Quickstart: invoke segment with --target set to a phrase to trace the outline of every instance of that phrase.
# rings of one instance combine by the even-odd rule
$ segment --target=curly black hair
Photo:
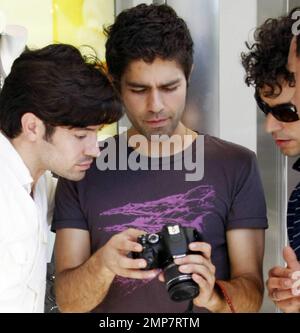
[[[293,37],[292,27],[295,22],[292,18],[292,14],[297,10],[300,10],[298,6],[292,10],[288,15],[280,17],[276,19],[271,18],[267,20],[255,30],[254,35],[255,42],[251,45],[246,42],[249,53],[241,53],[242,64],[246,72],[245,81],[248,86],[251,85],[259,89],[267,85],[269,88],[265,94],[266,97],[277,96],[281,93],[282,89],[281,83],[285,81],[291,86],[295,86],[295,79],[294,74],[289,71],[286,67],[289,53],[290,43]]]
[[[188,80],[191,70],[193,62],[193,42],[188,28],[184,20],[178,17],[176,13],[170,6],[164,5],[150,5],[142,4],[121,12],[116,18],[115,23],[105,29],[105,33],[107,38],[106,47],[106,60],[109,72],[117,88],[119,89],[120,80],[127,67],[132,61],[141,59],[149,63],[153,62],[156,57],[166,60],[176,60],[183,69],[186,79]]]

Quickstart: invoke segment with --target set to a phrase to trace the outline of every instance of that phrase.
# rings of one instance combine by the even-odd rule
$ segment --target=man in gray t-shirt
[[[57,234],[56,253],[56,296],[61,311],[76,312],[96,311],[101,312],[184,312],[190,305],[194,305],[193,311],[230,312],[254,312],[259,310],[263,295],[262,263],[264,250],[264,230],[267,226],[264,196],[254,154],[246,149],[207,135],[203,136],[187,128],[181,121],[185,107],[187,90],[193,62],[193,43],[185,22],[167,5],[140,5],[121,13],[114,24],[107,29],[106,57],[108,69],[113,82],[119,91],[132,126],[126,133],[102,145],[102,154],[87,173],[85,180],[76,183],[60,179],[57,190],[55,215],[53,227]],[[163,281],[166,276],[157,269],[141,270],[147,263],[145,259],[133,259],[128,255],[132,252],[140,252],[144,249],[137,241],[138,236],[147,233],[156,233],[169,223],[195,228],[203,234],[203,239],[189,244],[190,254],[173,258],[181,275],[190,274],[190,278],[201,290],[192,300],[179,303],[171,301]],[[196,170],[192,175],[190,166],[194,166]],[[105,163],[109,168],[103,171]]]
[[[204,176],[200,181],[186,181],[187,170],[174,170],[176,163],[191,154],[196,161],[197,140],[201,140],[200,135],[184,153],[172,156],[170,163],[170,170],[162,170],[164,158],[153,159],[152,164],[160,165],[160,170],[120,170],[119,166],[116,170],[99,171],[101,159],[94,163],[84,179],[78,183],[62,179],[58,183],[55,215],[53,228],[59,232],[66,228],[89,232],[91,246],[91,252],[95,253],[107,243],[112,236],[132,228],[143,230],[148,233],[157,233],[168,223],[178,223],[186,227],[193,227],[202,232],[204,241],[212,246],[211,260],[216,269],[216,279],[229,280],[231,275],[230,268],[231,257],[225,235],[231,231],[236,233],[240,229],[251,229],[250,233],[267,227],[264,198],[257,167],[255,155],[247,149],[207,135],[204,138],[205,149]],[[134,280],[118,276],[114,280],[104,300],[95,310],[103,313],[120,312],[185,312],[188,302],[176,303],[171,301],[164,284],[157,279]],[[120,149],[119,138],[115,137],[116,146],[109,151],[110,156],[119,155]],[[134,148],[128,147],[126,155],[132,154]],[[247,254],[244,252],[245,262],[247,266]],[[141,155],[141,158],[148,159],[151,165],[150,158]],[[244,247],[247,251],[249,244]]]

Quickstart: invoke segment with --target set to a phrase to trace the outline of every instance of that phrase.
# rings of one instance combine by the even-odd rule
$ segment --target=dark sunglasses
[[[258,107],[263,111],[266,116],[270,113],[274,116],[274,118],[281,122],[294,122],[299,120],[299,115],[298,117],[297,109],[295,105],[291,103],[286,103],[271,107],[261,99],[260,95],[257,89],[256,89],[255,93],[255,97]]]

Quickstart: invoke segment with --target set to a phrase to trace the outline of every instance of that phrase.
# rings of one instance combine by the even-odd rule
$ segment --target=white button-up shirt
[[[44,312],[44,303],[46,282],[47,242],[50,221],[53,208],[53,200],[56,182],[48,171],[41,176],[36,184],[33,197],[30,195],[33,181],[29,171],[18,153],[4,135],[0,133],[0,312]]]

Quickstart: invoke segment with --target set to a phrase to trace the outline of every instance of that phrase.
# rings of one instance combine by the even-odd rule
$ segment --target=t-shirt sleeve
[[[55,232],[56,230],[66,228],[72,228],[79,229],[88,230],[88,225],[81,208],[79,197],[78,193],[77,182],[59,178],[56,191],[55,198],[55,204],[53,220],[52,226],[51,230]]]
[[[241,167],[237,181],[232,194],[233,198],[228,217],[226,230],[242,228],[251,229],[259,228],[257,229],[264,229],[268,228],[268,225],[266,213],[266,205],[264,192],[259,172],[257,160],[255,154],[251,152],[247,157],[246,163]]]

